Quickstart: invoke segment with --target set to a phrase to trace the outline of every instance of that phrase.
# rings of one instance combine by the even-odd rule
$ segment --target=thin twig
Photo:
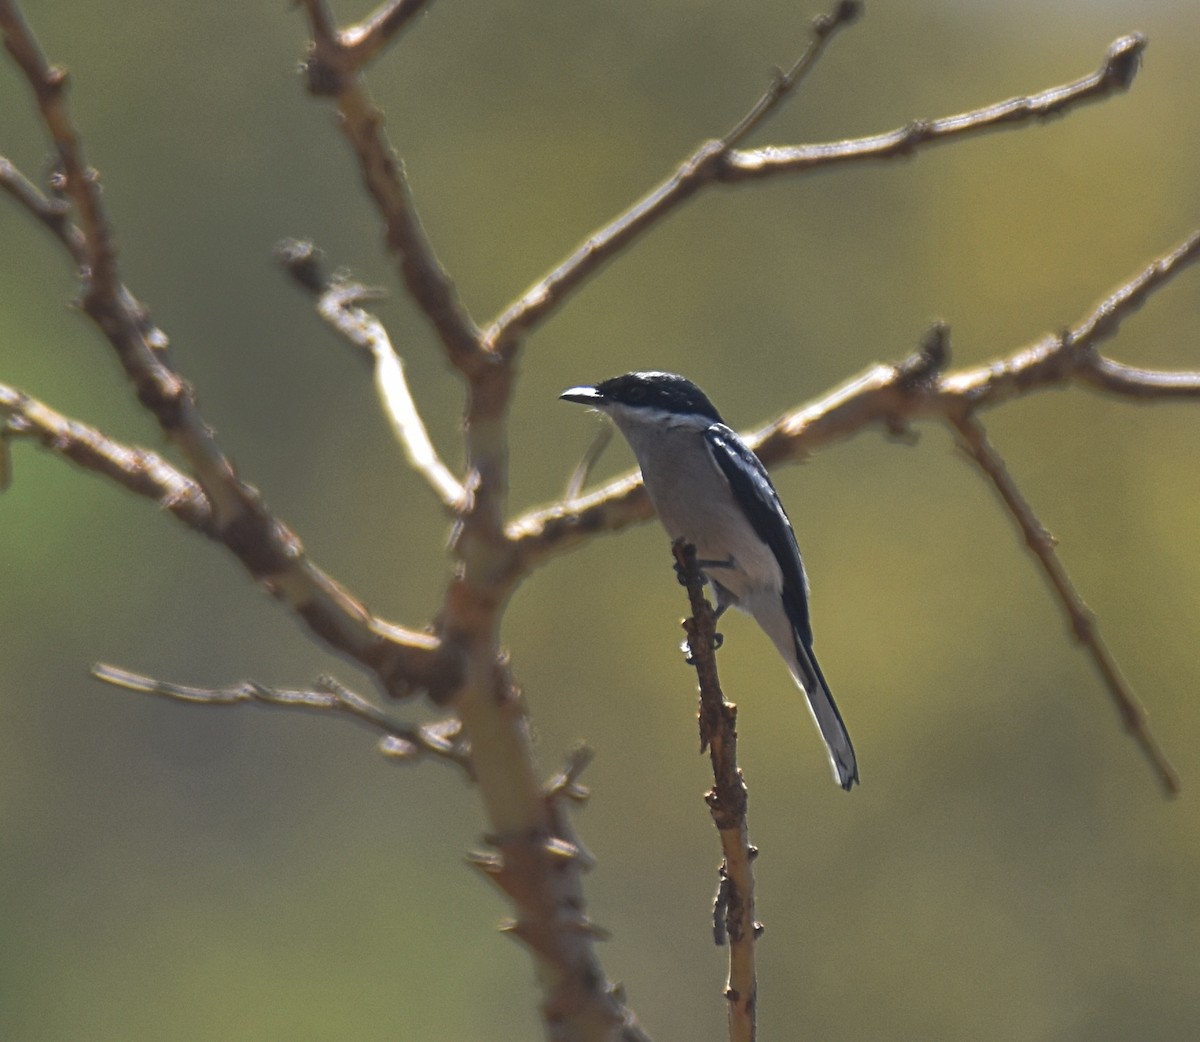
[[[431,4],[433,0],[390,0],[361,22],[341,30],[339,38],[351,67],[360,69],[376,56],[405,29]]]
[[[347,57],[348,51],[323,0],[301,0],[309,18],[312,41],[305,71],[311,92],[334,99],[338,109],[340,127],[357,156],[364,183],[384,223],[386,248],[399,264],[400,273],[408,292],[433,326],[451,362],[466,375],[488,364],[480,345],[479,331],[459,298],[456,287],[439,262],[417,214],[402,160],[394,153],[383,128],[383,115],[374,105],[353,57]]]
[[[396,437],[413,468],[423,475],[446,507],[453,512],[461,512],[466,508],[468,497],[463,485],[444,464],[434,447],[408,388],[401,359],[394,350],[383,326],[375,317],[355,306],[364,289],[353,285],[331,286],[318,303],[319,312],[326,322],[350,339],[356,339],[373,357],[377,392]]]
[[[328,278],[320,262],[319,252],[308,242],[286,241],[276,248],[276,257],[301,285],[316,295],[318,312],[322,319],[372,362],[378,395],[394,434],[412,467],[423,476],[442,502],[451,512],[458,513],[467,508],[468,496],[462,483],[444,464],[432,442],[407,385],[401,358],[395,351],[385,328],[378,318],[358,306],[362,300],[378,294],[362,285]]]
[[[716,617],[704,594],[704,582],[696,560],[695,547],[680,539],[671,546],[678,571],[686,586],[692,615],[684,623],[691,663],[696,667],[699,690],[699,720],[701,751],[708,750],[715,784],[705,797],[718,832],[724,857],[714,912],[714,933],[718,944],[729,944],[729,968],[725,994],[728,1004],[730,1042],[753,1042],[756,1033],[757,991],[754,947],[763,927],[755,919],[753,861],[758,852],[749,842],[747,815],[748,791],[737,761],[736,705],[725,701],[716,669]]]
[[[1172,797],[1180,791],[1179,776],[1149,730],[1146,711],[1121,673],[1110,651],[1100,635],[1095,616],[1083,601],[1055,552],[1055,540],[1040,522],[1008,471],[1002,458],[989,441],[984,427],[974,415],[964,412],[947,418],[959,437],[960,447],[990,482],[1020,530],[1029,549],[1038,561],[1059,601],[1075,639],[1086,648],[1113,699],[1125,728],[1133,737],[1154,769],[1165,792]]]
[[[607,261],[658,224],[667,215],[709,183],[730,184],[777,174],[796,174],[839,163],[884,160],[909,156],[922,147],[979,132],[1017,126],[1026,121],[1062,114],[1082,103],[1102,99],[1130,86],[1146,41],[1135,33],[1113,41],[1099,70],[1074,82],[1050,88],[1028,98],[1018,98],[941,119],[911,122],[904,128],[865,138],[791,148],[771,147],[746,151],[728,147],[721,140],[703,144],[667,179],[618,217],[592,234],[564,260],[534,284],[483,330],[483,343],[489,349],[512,353],[518,341],[558,308],[572,291]],[[769,90],[743,122],[774,96]],[[823,17],[840,26],[835,13]],[[767,112],[774,110],[774,100],[767,105]]]
[[[810,36],[806,49],[786,73],[780,72],[763,95],[750,110],[720,141],[726,150],[735,148],[773,113],[816,64],[826,46],[837,30],[850,24],[861,15],[861,4],[850,0],[841,0],[832,12],[814,17],[810,27]]]
[[[485,349],[510,357],[516,352],[520,339],[561,304],[572,291],[609,259],[654,226],[703,187],[720,179],[720,172],[735,145],[774,111],[821,56],[838,28],[849,24],[858,13],[859,5],[839,0],[830,13],[812,20],[808,46],[787,75],[777,76],[767,91],[722,139],[705,142],[680,164],[673,174],[605,227],[597,231],[560,264],[531,287],[484,330],[481,341]]]
[[[211,706],[228,706],[255,703],[273,707],[344,715],[384,734],[381,752],[396,759],[414,759],[427,754],[453,763],[470,773],[469,750],[462,744],[461,723],[453,719],[415,726],[397,723],[377,706],[331,677],[320,677],[312,689],[288,689],[267,687],[254,681],[242,681],[226,687],[210,688],[181,685],[136,673],[104,663],[95,663],[91,670],[92,676],[108,684],[135,692],[150,694],[181,702]]]
[[[1082,104],[1103,99],[1129,88],[1136,73],[1147,41],[1138,33],[1118,37],[1109,47],[1103,64],[1094,72],[1070,83],[1052,87],[1033,95],[1017,97],[967,112],[931,120],[915,120],[895,130],[862,138],[810,145],[778,146],[733,151],[721,172],[722,182],[734,183],[782,174],[795,174],[839,164],[910,157],[917,149],[961,137],[1058,116]]]

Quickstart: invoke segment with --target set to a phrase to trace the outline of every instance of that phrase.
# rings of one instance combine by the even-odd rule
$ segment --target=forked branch
[[[12,168],[0,168],[5,189],[53,230],[77,264],[83,285],[82,306],[113,348],[139,400],[182,453],[206,501],[210,516],[203,531],[224,543],[253,577],[290,606],[316,637],[375,673],[386,690],[399,697],[420,690],[444,692],[457,684],[461,661],[445,652],[439,640],[431,634],[408,630],[374,618],[353,595],[309,560],[296,534],[267,509],[256,489],[242,481],[201,414],[191,385],[169,364],[166,335],[154,325],[145,306],[120,282],[109,224],[102,204],[98,174],[87,165],[65,98],[66,73],[50,64],[12,0],[0,0],[0,26],[6,45],[32,88],[42,120],[56,148],[58,168],[55,178],[77,217],[74,225]],[[8,411],[7,435],[36,434],[46,446],[145,495],[155,494],[160,483],[191,498],[194,507],[174,512],[189,523],[199,521],[194,493],[152,453],[136,461],[115,443],[84,427],[69,431],[64,441],[41,436],[41,431],[63,426],[58,415],[27,398]]]
[[[781,76],[726,138],[703,144],[666,180],[606,226],[598,230],[550,272],[529,288],[483,331],[483,344],[491,350],[514,351],[519,340],[559,307],[573,289],[702,188],[713,183],[731,184],[778,174],[799,174],[839,163],[879,161],[909,156],[923,147],[974,134],[1061,115],[1083,103],[1104,99],[1131,86],[1146,42],[1138,33],[1114,40],[1100,69],[1076,81],[941,119],[915,121],[902,128],[881,135],[822,144],[742,150],[732,147],[782,101],[798,77],[811,68],[838,27],[850,22],[858,6],[841,4],[831,14],[815,19],[808,49],[788,76]]]
[[[313,36],[305,71],[311,93],[335,99],[340,127],[356,154],[365,186],[383,221],[386,250],[396,259],[405,288],[433,326],[451,362],[465,374],[475,373],[486,361],[480,346],[478,329],[462,303],[454,283],[440,263],[420,221],[401,159],[395,154],[383,128],[384,118],[373,102],[360,73],[365,58],[377,52],[425,3],[388,4],[363,26],[339,32],[324,0],[302,0]]]
[[[783,174],[796,174],[831,165],[909,157],[919,148],[970,135],[1058,116],[1086,102],[1101,100],[1129,88],[1137,72],[1147,40],[1135,32],[1118,38],[1109,46],[1105,61],[1096,71],[1073,82],[1049,88],[1033,95],[1016,97],[964,113],[928,120],[915,120],[900,128],[869,137],[817,144],[738,150],[731,153],[721,177],[726,184]]]
[[[1047,388],[1075,383],[1140,403],[1200,398],[1200,372],[1130,368],[1100,353],[1098,346],[1152,295],[1200,259],[1199,230],[1113,290],[1106,299],[1062,333],[1054,334],[979,366],[945,371],[946,358],[916,358],[897,364],[877,364],[804,407],[789,412],[744,438],[769,468],[802,459],[821,449],[871,429],[900,430],[921,419],[946,419],[967,409],[989,409]],[[527,570],[601,532],[615,531],[651,517],[651,507],[635,471],[573,498],[527,512],[510,521],[507,532],[519,549]]]

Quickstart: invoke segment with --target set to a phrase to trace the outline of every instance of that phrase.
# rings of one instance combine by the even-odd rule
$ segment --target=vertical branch
[[[453,365],[465,374],[475,373],[484,361],[477,328],[460,299],[455,284],[440,263],[419,219],[402,160],[393,150],[384,130],[384,117],[374,103],[361,75],[363,63],[403,24],[425,5],[415,3],[384,6],[378,21],[368,21],[375,29],[356,27],[345,34],[338,32],[324,0],[302,0],[314,36],[304,70],[311,93],[334,98],[338,111],[340,128],[356,153],[364,185],[384,222],[386,248],[396,261],[407,290],[435,330]],[[382,13],[395,7],[395,17]]]
[[[57,172],[64,192],[76,209],[83,241],[83,257],[77,257],[85,283],[85,307],[92,297],[109,298],[119,289],[116,262],[110,230],[101,205],[96,174],[85,162],[80,141],[68,112],[64,98],[68,78],[65,70],[49,62],[20,11],[10,0],[0,0],[0,24],[6,48],[17,63],[33,90],[43,122],[54,144],[57,155]]]
[[[679,539],[672,546],[678,572],[687,587],[692,616],[684,622],[691,662],[696,668],[699,686],[699,720],[701,751],[709,751],[715,786],[705,796],[719,834],[724,858],[719,871],[719,883],[714,909],[714,935],[717,943],[729,945],[729,971],[725,994],[728,1004],[730,1042],[753,1042],[756,1036],[757,988],[755,964],[755,943],[763,928],[755,919],[753,861],[758,852],[749,842],[747,817],[748,791],[736,758],[736,706],[724,700],[714,659],[718,641],[715,615],[703,592],[704,581],[697,566],[695,547]]]
[[[949,417],[962,449],[990,482],[1020,530],[1029,549],[1038,561],[1059,601],[1075,639],[1087,650],[1111,695],[1126,730],[1133,737],[1154,769],[1165,793],[1174,797],[1181,790],[1178,774],[1149,730],[1146,711],[1124,677],[1099,632],[1094,615],[1084,602],[1055,552],[1055,539],[1038,519],[1007,470],[1004,461],[991,444],[982,423],[970,413],[963,412]]]

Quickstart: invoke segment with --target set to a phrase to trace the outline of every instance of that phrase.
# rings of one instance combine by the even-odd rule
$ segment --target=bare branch
[[[1113,291],[1110,296],[1063,334],[1047,336],[1000,359],[979,366],[941,373],[945,359],[920,360],[915,380],[911,360],[895,365],[876,365],[808,404],[743,437],[769,468],[798,459],[878,425],[894,432],[921,418],[948,418],[969,409],[990,408],[1042,389],[1073,381],[1136,402],[1200,395],[1200,372],[1133,369],[1107,359],[1096,350],[1097,341],[1113,335],[1121,322],[1158,290],[1200,258],[1200,230]],[[612,532],[653,516],[639,476],[635,471],[577,498],[534,509],[511,521],[506,529],[527,570],[601,532]]]
[[[480,345],[479,331],[460,300],[455,285],[439,262],[417,215],[402,161],[394,153],[383,129],[383,115],[374,105],[359,72],[359,62],[347,45],[336,29],[323,0],[301,0],[308,15],[313,39],[304,69],[312,94],[333,97],[339,112],[339,125],[357,155],[365,186],[384,222],[386,247],[399,263],[401,277],[411,296],[435,329],[452,363],[467,375],[488,364]],[[419,5],[399,5],[408,10]]]
[[[36,40],[10,0],[0,0],[0,25],[7,46],[35,91],[41,115],[58,149],[65,194],[78,213],[82,243],[82,260],[77,256],[84,285],[83,309],[111,342],[141,404],[151,412],[169,438],[179,446],[207,500],[211,532],[231,550],[253,577],[298,613],[314,635],[376,673],[385,689],[397,697],[426,689],[438,696],[458,684],[460,665],[433,635],[404,629],[373,617],[355,597],[308,560],[297,535],[266,509],[257,490],[241,480],[200,413],[192,387],[168,364],[166,335],[153,324],[146,309],[119,281],[107,220],[101,207],[98,176],[86,166],[64,99],[65,73],[48,65]],[[18,181],[9,178],[21,203],[38,205]],[[80,449],[78,455],[103,465],[103,460]],[[70,250],[73,236],[55,231]],[[106,464],[92,469],[113,469]]]
[[[699,719],[701,750],[709,752],[715,784],[705,797],[719,834],[723,854],[717,898],[714,909],[714,933],[718,944],[729,944],[729,970],[725,994],[728,1003],[730,1042],[753,1042],[756,1032],[757,984],[755,966],[755,943],[763,928],[755,919],[753,861],[759,851],[750,844],[747,819],[748,791],[737,763],[736,706],[724,700],[716,665],[716,617],[704,594],[704,581],[697,563],[695,547],[680,538],[672,546],[677,568],[686,585],[692,616],[683,622],[691,661],[697,672],[699,691]]]
[[[128,490],[153,501],[191,527],[210,536],[214,535],[211,510],[207,497],[199,484],[152,451],[125,445],[110,438],[94,427],[62,415],[36,399],[8,385],[0,384],[0,437],[6,441],[17,438],[35,440],[45,448],[84,468],[109,478]]]
[[[17,202],[52,232],[67,249],[78,266],[83,266],[86,258],[86,246],[81,232],[68,218],[69,206],[64,200],[48,198],[5,157],[0,157],[0,186]]]
[[[469,752],[462,743],[461,723],[453,719],[417,726],[404,725],[392,720],[384,711],[331,677],[319,677],[313,689],[284,689],[267,687],[252,681],[243,681],[224,688],[207,688],[181,685],[138,674],[104,663],[95,663],[90,671],[95,678],[116,687],[187,703],[211,706],[228,706],[253,703],[280,708],[339,714],[353,719],[383,733],[382,753],[398,759],[414,759],[424,755],[431,755],[453,763],[470,773]]]
[[[780,174],[794,174],[841,163],[910,157],[918,148],[973,134],[1014,126],[1033,120],[1047,120],[1081,104],[1103,99],[1129,88],[1136,73],[1147,41],[1138,33],[1121,36],[1110,45],[1103,65],[1095,72],[1068,84],[1052,87],[1031,96],[1014,98],[961,114],[930,120],[917,120],[895,130],[870,137],[820,144],[783,147],[776,146],[731,153],[721,175],[722,182],[732,183]]]
[[[483,331],[482,343],[486,349],[507,356],[514,354],[522,337],[557,308],[572,291],[604,263],[643,234],[705,186],[721,178],[721,170],[735,145],[777,108],[803,76],[814,66],[837,29],[852,22],[860,5],[839,0],[830,14],[819,16],[811,22],[809,44],[787,75],[777,76],[770,88],[724,138],[705,142],[682,163],[671,176],[601,230],[594,233],[566,259],[530,288]]]
[[[1192,399],[1200,397],[1200,372],[1172,371],[1162,371],[1131,367],[1106,357],[1097,356],[1093,364],[1082,372],[1081,378],[1095,387],[1108,393],[1150,401]]]
[[[631,244],[704,186],[714,182],[730,184],[778,173],[797,173],[847,161],[880,160],[910,155],[919,147],[978,132],[1014,126],[1031,119],[1043,119],[1065,112],[1083,102],[1102,99],[1131,85],[1146,40],[1134,33],[1114,41],[1100,70],[1072,83],[1050,88],[1029,98],[1018,98],[962,114],[929,121],[918,121],[896,131],[867,138],[816,145],[742,151],[730,147],[730,138],[740,133],[741,122],[724,140],[705,143],[683,162],[669,178],[603,228],[595,232],[553,270],[533,285],[483,331],[483,345],[503,353],[515,351],[519,340],[562,304],[572,291],[613,256]],[[815,38],[793,71],[807,72],[820,53],[824,39],[814,27]],[[756,111],[771,112],[778,100],[770,90],[741,123],[757,125]],[[839,6],[832,15],[823,16],[826,24],[841,25],[845,20],[838,17]]]
[[[353,68],[360,69],[383,50],[404,29],[431,4],[433,0],[388,0],[366,19],[341,31],[338,37]]]
[[[85,284],[85,309],[93,296],[100,299],[113,296],[118,291],[118,277],[111,235],[102,209],[96,174],[86,164],[79,139],[71,120],[65,103],[66,71],[50,64],[17,6],[9,0],[0,0],[0,29],[3,33],[6,46],[32,88],[43,121],[55,146],[63,190],[76,209],[84,242],[85,261],[79,265]]]
[[[456,684],[458,666],[443,654],[440,641],[431,634],[405,629],[372,616],[356,598],[307,559],[297,537],[280,521],[272,519],[269,533],[217,528],[207,496],[201,486],[153,452],[117,442],[95,428],[65,416],[15,388],[0,383],[0,448],[6,452],[8,442],[17,438],[33,440],[76,465],[107,477],[134,493],[154,501],[191,528],[230,547],[249,568],[251,563],[262,564],[263,572],[257,576],[272,593],[288,602],[316,636],[377,674],[383,687],[396,698],[427,688],[436,697]]]
[[[65,102],[66,72],[49,65],[19,11],[9,0],[0,0],[0,25],[8,48],[33,88],[41,115],[58,151],[63,192],[77,210],[82,238],[82,257],[73,249],[84,287],[82,307],[109,339],[136,390],[139,401],[153,413],[166,434],[179,445],[209,498],[218,526],[226,524],[240,513],[243,499],[231,467],[197,410],[194,391],[166,362],[167,337],[151,323],[147,310],[120,284],[109,226],[101,204],[98,173],[87,166]],[[71,249],[71,240],[56,230],[60,240]]]
[[[787,74],[780,72],[764,94],[744,117],[720,140],[725,151],[736,147],[771,115],[816,64],[828,43],[836,32],[856,20],[861,13],[861,4],[852,0],[841,0],[831,13],[817,16],[811,23],[809,43]]]
[[[1133,737],[1154,769],[1165,792],[1173,796],[1180,792],[1179,776],[1149,730],[1146,712],[1120,671],[1099,631],[1094,615],[1083,601],[1054,550],[1055,540],[1039,521],[1009,473],[1002,458],[990,443],[983,425],[971,414],[965,412],[947,418],[958,435],[960,447],[990,482],[1021,532],[1028,547],[1040,564],[1061,605],[1075,639],[1087,650],[1111,695],[1126,729]]]
[[[322,319],[372,362],[379,399],[393,431],[411,466],[423,476],[442,502],[451,512],[458,513],[466,509],[468,497],[462,483],[444,464],[432,443],[406,382],[402,360],[394,350],[383,323],[357,305],[363,300],[378,293],[361,285],[329,279],[321,266],[319,253],[311,243],[288,241],[277,247],[276,257],[301,285],[316,295],[318,312]]]

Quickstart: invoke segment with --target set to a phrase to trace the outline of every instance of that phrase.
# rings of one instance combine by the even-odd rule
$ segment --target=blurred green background
[[[987,417],[995,441],[1039,513],[1184,778],[1184,796],[1165,802],[989,490],[934,427],[908,448],[870,432],[777,475],[810,565],[819,654],[860,752],[863,786],[848,797],[834,787],[807,715],[766,641],[746,619],[729,619],[722,675],[740,714],[759,876],[761,1037],[956,1040],[1176,1040],[1200,1034],[1200,714],[1195,703],[1200,623],[1200,409],[1137,405],[1071,392],[1045,392]],[[0,1037],[7,1040],[528,1039],[540,1035],[529,959],[492,928],[507,908],[462,861],[483,828],[474,792],[443,766],[396,767],[350,724],[259,710],[201,710],[113,691],[86,677],[97,658],[186,683],[306,683],[321,670],[365,682],[319,650],[227,555],[151,507],[26,445],[14,447],[14,484],[0,502]],[[528,342],[514,415],[513,510],[554,498],[593,434],[592,421],[554,399],[559,389],[640,366],[680,369],[709,390],[732,424],[749,428],[914,345],[935,316],[952,324],[956,362],[977,364],[1069,323],[1200,222],[1199,7],[1186,2],[873,3],[756,143],[812,141],[869,133],[1059,84],[1095,69],[1115,36],[1141,29],[1151,43],[1133,92],[1050,123],[923,152],[912,160],[706,193],[597,277]],[[295,73],[306,34],[289,5],[44,0],[25,7],[49,55],[72,70],[72,104],[115,223],[125,280],[150,306],[229,452],[318,560],[384,616],[420,626],[437,606],[447,571],[443,518],[393,446],[363,371],[271,263],[277,239],[312,236],[335,264],[393,292],[380,304],[436,440],[455,462],[460,393],[425,325],[396,288],[373,213],[327,106],[307,98]],[[813,4],[442,2],[370,74],[432,238],[475,317],[484,320],[706,139],[729,128],[798,49]],[[710,943],[709,909],[718,857],[696,745],[692,680],[676,650],[683,604],[659,529],[645,525],[550,564],[517,593],[505,628],[548,774],[578,738],[594,745],[593,799],[576,820],[600,865],[589,879],[590,913],[614,935],[601,954],[656,1040],[722,1038],[724,954]],[[46,234],[7,201],[0,208],[0,378],[128,441],[164,448],[97,335],[69,307],[73,273]],[[1200,273],[1190,272],[1127,323],[1110,351],[1128,362],[1200,368]],[[38,177],[48,154],[24,84],[0,62],[0,151]],[[626,447],[613,445],[601,472],[629,467]]]

